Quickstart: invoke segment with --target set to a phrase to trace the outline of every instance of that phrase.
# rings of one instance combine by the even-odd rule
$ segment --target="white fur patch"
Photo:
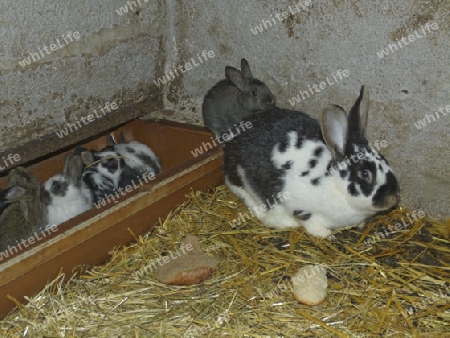
[[[48,216],[48,225],[57,225],[91,208],[92,204],[92,197],[90,191],[85,187],[77,188],[70,184],[65,192],[65,196],[57,196],[49,192],[54,181],[65,181],[65,177],[58,175],[46,181],[44,187],[50,194],[52,199],[50,204],[47,206]]]
[[[296,132],[291,132],[289,144],[285,152],[280,152],[276,145],[273,150],[272,159],[276,167],[280,168],[289,159],[292,163],[290,168],[286,170],[285,181],[283,192],[288,192],[291,196],[283,205],[292,213],[296,210],[301,210],[312,215],[309,219],[301,222],[308,232],[319,237],[325,237],[329,235],[331,229],[349,225],[363,221],[367,217],[367,213],[355,208],[349,203],[346,191],[347,183],[339,177],[339,173],[335,173],[331,176],[325,176],[328,164],[331,159],[331,154],[325,144],[319,141],[304,140],[300,149],[295,146],[298,136]],[[314,152],[320,145],[325,149],[319,158],[313,156]],[[319,185],[312,185],[311,180],[319,178]],[[310,160],[317,159],[315,166],[311,169]],[[300,175],[305,172],[309,173],[304,176]]]

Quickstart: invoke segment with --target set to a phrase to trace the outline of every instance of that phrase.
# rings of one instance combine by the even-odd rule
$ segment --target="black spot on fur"
[[[99,182],[94,179],[94,175],[96,172],[96,168],[89,168],[83,173],[82,180],[93,194],[95,204],[101,200],[104,200],[113,195],[116,189],[113,180],[109,177],[101,176],[101,181]]]
[[[311,215],[312,214],[308,213],[303,215],[299,218],[302,219],[304,221],[308,220],[311,216]]]
[[[327,171],[330,171],[332,167],[332,161],[329,161],[327,165]]]
[[[110,159],[106,159],[101,162],[101,166],[105,168],[108,172],[113,173],[117,172],[119,169],[121,162],[125,162],[124,161],[123,159],[118,160],[117,158],[108,158]]]
[[[286,170],[290,169],[292,164],[292,161],[288,161],[282,165],[282,168]]]
[[[64,197],[69,186],[69,184],[68,182],[64,182],[54,181],[52,184],[51,189],[51,193],[57,196],[59,196]]]
[[[302,177],[309,175],[310,171],[309,173],[309,169],[308,171],[305,171],[300,174],[301,178]]]
[[[351,182],[348,186],[348,191],[350,194],[350,195],[355,197],[359,195],[359,194],[356,189],[356,185],[355,182]]]
[[[324,148],[319,146],[319,147],[316,148],[314,152],[314,156],[319,157],[321,156],[324,150]]]
[[[383,169],[381,165],[382,164],[378,164],[378,167],[380,171],[383,171]]]
[[[386,183],[378,188],[372,199],[372,204],[377,207],[384,207],[388,205],[388,198],[393,195],[398,194],[400,189],[397,181],[393,173],[390,170],[386,175]]]
[[[296,148],[300,149],[301,148],[303,143],[303,139],[299,137],[297,139],[296,145],[295,143]]]
[[[294,210],[293,215],[304,221],[308,220],[311,217],[311,213],[306,212],[302,210]]]
[[[314,179],[313,179],[310,181],[312,185],[318,185],[320,181],[320,178],[316,178]]]
[[[326,170],[325,176],[332,176],[330,175],[334,172],[333,167],[333,162],[331,161],[329,161],[327,165],[327,172]]]
[[[92,178],[92,174],[90,173],[85,172],[82,177],[83,182],[86,184],[90,191],[95,191],[98,189],[98,185],[94,183],[94,181]]]
[[[360,161],[353,164],[350,170],[350,174],[349,181],[353,182],[359,186],[360,190],[366,197],[372,194],[374,187],[374,182],[376,182],[376,178],[377,174],[376,169],[376,164],[372,162],[366,161]],[[370,182],[366,181],[357,174],[365,170],[370,172],[372,178]]]
[[[345,178],[347,175],[347,170],[340,170],[339,173],[341,178]]]
[[[287,148],[288,145],[287,140],[284,140],[278,144],[278,151],[283,153],[286,152]]]
[[[317,163],[317,160],[313,159],[309,161],[309,166],[311,169],[315,167]]]
[[[298,216],[304,213],[304,211],[302,210],[294,210],[293,214],[294,216]]]
[[[155,173],[155,174],[159,174],[160,170],[160,168],[157,162],[155,161],[149,156],[142,154],[138,154],[137,157],[145,164],[149,167],[154,169]]]
[[[118,187],[126,189],[127,186],[133,186],[139,184],[141,183],[139,182],[144,182],[143,178],[143,174],[140,170],[126,166],[125,166],[122,171],[120,177]]]

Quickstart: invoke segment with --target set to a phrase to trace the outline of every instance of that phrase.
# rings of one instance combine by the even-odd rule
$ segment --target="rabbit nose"
[[[276,103],[275,98],[272,98],[268,100],[268,105],[272,106],[270,107],[275,107]]]
[[[397,183],[396,189],[395,200],[395,204],[399,203],[400,199],[400,188],[398,184]]]
[[[388,197],[388,201],[389,205],[393,206],[397,204],[400,200],[400,196],[399,192],[394,193],[396,194],[391,195]]]

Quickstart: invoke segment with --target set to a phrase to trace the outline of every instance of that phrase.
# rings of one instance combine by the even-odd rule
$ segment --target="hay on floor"
[[[10,337],[225,337],[329,337],[415,336],[425,332],[427,337],[438,336],[450,331],[450,248],[449,241],[450,219],[443,223],[424,218],[413,218],[410,210],[401,207],[387,214],[378,216],[364,229],[349,229],[337,232],[333,241],[316,238],[306,234],[303,228],[292,230],[276,230],[263,226],[224,185],[211,192],[192,192],[184,204],[158,225],[151,234],[137,239],[137,244],[114,250],[108,263],[63,283],[60,275],[26,305],[20,305],[1,324],[1,336]],[[181,241],[187,234],[195,234],[199,239],[201,248],[209,255],[220,259],[219,267],[211,277],[199,285],[185,286],[168,286],[155,281],[153,272],[165,255],[176,255]],[[305,264],[325,264],[328,272],[328,295],[324,302],[317,306],[310,307],[299,304],[293,297],[291,277]]]

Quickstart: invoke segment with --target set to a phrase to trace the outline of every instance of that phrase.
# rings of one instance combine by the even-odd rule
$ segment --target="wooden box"
[[[87,148],[99,150],[107,144],[105,134],[111,133],[117,138],[120,132],[124,132],[126,140],[136,140],[150,146],[159,157],[163,170],[155,179],[134,189],[129,193],[100,208],[94,208],[58,226],[54,232],[50,231],[35,236],[35,242],[26,246],[11,248],[0,259],[0,317],[3,318],[15,305],[6,295],[10,295],[22,302],[25,296],[33,296],[62,271],[66,274],[66,278],[71,276],[74,268],[81,265],[87,267],[104,263],[108,258],[108,252],[117,246],[127,245],[134,241],[133,233],[138,236],[149,232],[159,219],[164,217],[185,199],[185,195],[193,189],[208,189],[223,183],[222,164],[222,153],[220,147],[212,147],[211,133],[204,128],[172,122],[135,120],[114,130],[104,133],[94,140],[83,144]],[[61,172],[66,152],[62,152],[28,167],[38,178],[43,183],[50,177]],[[7,188],[7,176],[0,179],[0,187]],[[203,154],[195,153],[195,149],[201,149]]]

